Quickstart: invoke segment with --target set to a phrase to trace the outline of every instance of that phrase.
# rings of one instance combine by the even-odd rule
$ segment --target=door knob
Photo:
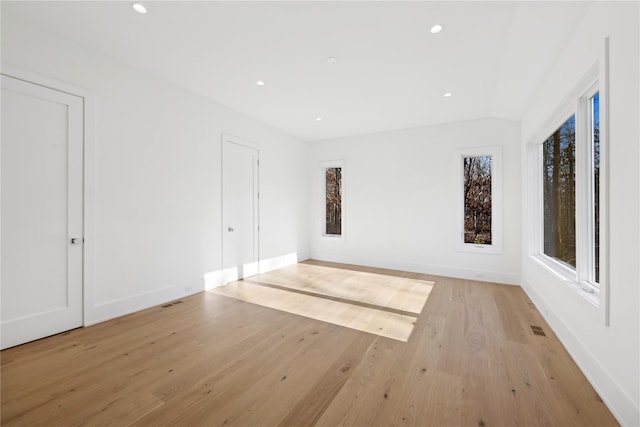
[[[76,245],[80,244],[82,239],[78,238],[72,238],[71,237],[70,242],[72,245]]]
[[[234,232],[234,228],[232,227],[228,227],[228,232]]]

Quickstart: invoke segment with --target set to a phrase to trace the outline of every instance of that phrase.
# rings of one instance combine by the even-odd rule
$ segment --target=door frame
[[[260,195],[260,145],[256,143],[240,138],[234,136],[227,133],[221,133],[221,147],[220,192],[221,208],[220,223],[221,237],[220,241],[221,249],[221,269],[222,275],[221,286],[235,280],[230,272],[225,268],[224,261],[224,235],[225,231],[224,216],[224,205],[225,201],[224,190],[225,144],[234,144],[257,151],[258,160],[257,171],[257,192],[258,194],[255,211],[255,224],[258,229],[254,229],[256,250],[255,262],[256,266],[256,272],[260,274]]]
[[[95,168],[94,163],[95,153],[93,119],[93,96],[91,92],[83,88],[9,64],[2,62],[0,74],[16,79],[83,98],[83,138],[82,211],[83,229],[82,286],[83,297],[82,312],[82,323],[84,327],[95,322],[93,313],[95,289],[95,263],[94,259],[95,249],[94,239],[95,235],[94,210],[94,180]],[[0,206],[2,201],[0,195]]]

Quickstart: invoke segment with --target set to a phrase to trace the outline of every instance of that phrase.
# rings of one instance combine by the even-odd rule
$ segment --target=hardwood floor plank
[[[496,306],[500,315],[500,320],[506,336],[508,340],[523,343],[528,339],[526,337],[528,332],[511,306],[511,299],[506,294],[506,290],[495,290],[493,294]]]
[[[294,292],[289,292],[274,288],[257,285],[247,281],[241,281],[212,290],[217,294],[311,318],[402,341],[407,341],[413,329],[413,325],[417,318],[400,314],[312,296]]]
[[[308,295],[300,300],[283,286],[277,298],[296,301],[300,315],[266,307],[211,292],[194,295],[166,308],[157,307],[6,350],[1,352],[1,425],[6,426],[42,425],[47,426],[105,425],[122,426],[416,426],[614,426],[619,425],[534,306],[519,287],[308,260],[299,268],[286,269],[278,273],[286,285],[341,294],[344,277],[351,292],[374,275],[389,285],[368,301],[409,308],[413,288],[402,291],[392,283],[397,280],[435,281],[420,313],[412,317],[412,332],[406,342],[352,329],[363,323],[398,335],[405,324],[397,328],[382,309],[369,312],[343,299],[339,305],[327,306],[322,298]],[[344,327],[311,317],[342,317]],[[273,290],[263,287],[254,294],[263,299]],[[530,325],[541,327],[546,336],[534,335]],[[275,283],[276,273],[266,278]]]
[[[279,345],[294,346],[299,343],[301,338],[299,324],[289,323],[281,328],[265,328],[260,335],[242,342],[231,350],[215,346],[223,351],[213,351],[207,357],[203,358],[185,374],[154,389],[153,393],[169,404],[139,420],[135,425],[175,425],[184,421],[187,416],[193,417],[199,415],[201,406],[205,405],[212,409],[219,408],[213,404],[219,397],[230,399],[239,395],[253,383],[266,376],[282,356],[278,351]]]
[[[416,314],[410,312],[392,308],[385,306],[379,306],[363,302],[351,300],[310,291],[299,288],[280,286],[276,284],[250,279],[246,279],[242,282],[282,290],[289,292],[293,292],[329,300],[346,303],[347,304],[370,308],[413,317]]]
[[[364,272],[345,270],[339,276],[340,286],[335,286],[336,276],[327,280],[331,271],[323,267],[306,264],[299,264],[260,275],[260,282],[287,288],[312,292],[315,294],[336,297],[343,300],[354,301],[416,314],[420,313],[434,283],[430,281]],[[245,282],[255,283],[255,279],[248,278]]]
[[[326,371],[321,378],[291,410],[287,415],[278,425],[282,427],[291,426],[314,426],[318,420],[357,367],[362,359],[362,354],[367,352],[372,345],[375,339],[373,336],[360,334],[335,361]]]
[[[348,348],[352,342],[372,341],[373,337],[357,339],[359,333],[345,328],[335,329],[335,335],[327,339],[320,333],[306,337],[314,342],[310,346],[295,354],[289,359],[282,359],[278,368],[273,370],[270,376],[252,386],[252,392],[243,394],[240,399],[235,399],[223,408],[223,413],[233,414],[240,412],[240,416],[233,421],[232,425],[240,426],[263,425],[275,425],[282,424],[291,408],[298,406],[309,393],[314,385],[310,378],[326,378],[333,368],[337,356]],[[333,398],[333,389],[317,390],[312,399],[319,401],[325,400],[319,393],[324,392],[328,398]],[[301,417],[298,424],[292,425],[308,424],[311,420]],[[239,411],[247,408],[252,410]],[[332,356],[327,357],[330,351]]]
[[[395,342],[378,336],[367,352],[356,370],[346,382],[332,403],[318,421],[317,426],[381,425],[385,423],[379,419],[390,409],[389,399],[396,399],[394,385],[403,368],[396,363],[400,355],[392,353]]]

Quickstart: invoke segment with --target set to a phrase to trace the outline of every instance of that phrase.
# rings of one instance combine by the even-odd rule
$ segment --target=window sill
[[[502,254],[501,248],[494,244],[492,245],[472,244],[466,243],[458,243],[456,247],[456,252],[464,252],[480,254],[488,254],[497,255]]]
[[[321,239],[325,240],[334,241],[344,241],[344,235],[336,235],[326,234],[322,234],[321,237]]]
[[[552,274],[558,279],[594,306],[599,308],[600,302],[600,290],[591,286],[588,284],[577,280],[575,272],[571,271],[557,262],[545,256],[539,255],[531,255],[532,259],[546,270]]]

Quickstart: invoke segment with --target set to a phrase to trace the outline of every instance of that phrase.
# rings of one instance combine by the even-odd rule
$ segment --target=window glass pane
[[[476,157],[463,157],[464,177],[464,242],[474,244],[483,244],[490,245],[492,242],[492,196],[491,192],[492,186],[492,156],[480,156]]]
[[[572,116],[552,135],[543,143],[543,186],[544,210],[543,214],[544,232],[544,253],[573,267],[576,266],[575,206],[575,116]]]
[[[325,229],[325,234],[330,235],[341,235],[341,213],[342,207],[341,188],[342,184],[341,171],[341,167],[325,168],[325,186],[326,202]]]
[[[599,228],[600,216],[599,214],[600,206],[600,132],[599,95],[598,91],[591,100],[593,146],[593,171],[594,175],[593,184],[593,200],[594,244],[594,258],[593,262],[594,266],[594,278],[595,282],[599,282],[600,241],[600,232]]]

